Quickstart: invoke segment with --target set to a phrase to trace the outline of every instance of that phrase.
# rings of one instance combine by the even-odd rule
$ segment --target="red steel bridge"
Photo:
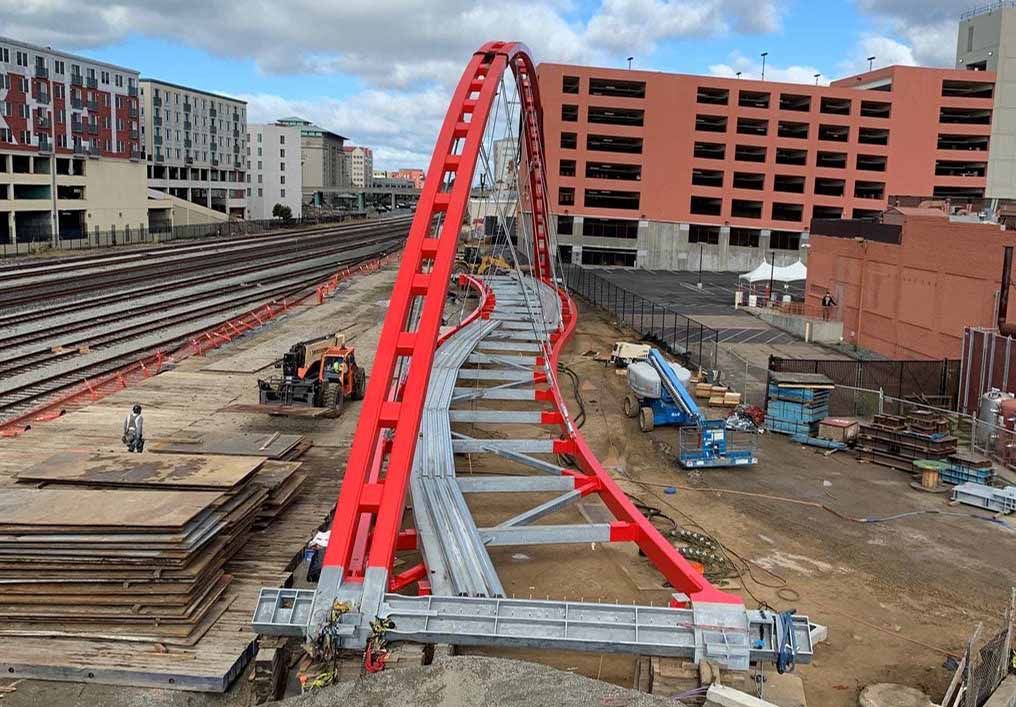
[[[455,90],[440,132],[398,273],[350,453],[316,590],[263,589],[253,621],[259,632],[317,637],[325,633],[344,648],[365,649],[383,624],[387,639],[468,645],[521,646],[709,658],[739,670],[756,661],[809,661],[812,651],[808,618],[745,608],[740,598],[713,587],[637,509],[594,455],[566,406],[558,381],[557,358],[576,326],[577,308],[557,276],[556,245],[547,192],[540,97],[534,64],[526,47],[517,43],[490,41],[473,54]],[[500,546],[591,543],[634,542],[675,590],[670,606],[633,606],[580,601],[520,599],[506,596],[488,549]],[[503,230],[501,252],[515,270],[485,277],[452,276],[456,255],[474,184],[499,185],[483,204]],[[551,493],[549,500],[486,529],[477,526],[464,499],[468,493]],[[557,524],[535,523],[572,504],[597,496],[613,518],[607,522]],[[480,478],[455,475],[456,464],[469,455],[490,455],[512,472]],[[453,327],[441,329],[450,314],[449,291],[475,295],[477,305]],[[458,423],[495,424],[502,430],[527,430],[515,438],[467,436]],[[509,175],[494,173],[495,141],[512,143]],[[396,573],[397,555],[423,558]]]

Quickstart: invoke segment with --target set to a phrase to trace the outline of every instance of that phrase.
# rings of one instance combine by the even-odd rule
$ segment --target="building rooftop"
[[[103,61],[84,56],[69,53],[46,46],[37,45],[3,36],[0,36],[0,43],[23,48],[33,51],[50,54],[74,61],[78,61],[119,71],[138,74],[138,70],[113,64]]]
[[[305,119],[298,117],[293,116],[279,119],[275,122],[280,125],[284,125],[300,127],[303,135],[317,136],[330,135],[344,141],[348,140],[348,138],[332,131],[312,123]]]
[[[194,93],[198,93],[218,99],[240,104],[246,105],[246,101],[241,99],[221,94],[214,93],[190,86],[181,85],[150,77],[142,77],[139,81],[147,83],[156,84]]]

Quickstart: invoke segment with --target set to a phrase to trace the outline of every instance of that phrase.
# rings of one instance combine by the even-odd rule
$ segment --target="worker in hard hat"
[[[127,445],[127,451],[132,453],[137,452],[143,452],[144,444],[142,408],[140,404],[135,404],[124,420],[122,441]]]

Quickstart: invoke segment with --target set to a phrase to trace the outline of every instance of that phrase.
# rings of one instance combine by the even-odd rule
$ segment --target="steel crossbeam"
[[[490,645],[686,657],[698,661],[709,658],[733,669],[748,669],[749,661],[770,660],[774,651],[773,641],[775,614],[768,612],[738,610],[729,604],[708,604],[692,609],[509,598],[483,599],[464,597],[410,597],[389,594],[381,607],[381,615],[394,623],[395,628],[388,633],[389,639],[465,645]],[[795,616],[792,625],[799,663],[811,662],[813,649],[807,617]]]
[[[569,491],[574,489],[576,481],[575,476],[492,476],[457,476],[457,482],[461,491],[465,493],[524,493]]]

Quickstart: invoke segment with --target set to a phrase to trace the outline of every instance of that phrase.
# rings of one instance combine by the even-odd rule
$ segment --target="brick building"
[[[148,209],[139,121],[138,71],[6,38],[0,37],[0,174],[0,243],[50,240],[56,235],[64,239],[80,239],[98,230],[148,227]]]
[[[389,179],[402,180],[409,181],[413,183],[415,189],[422,189],[424,183],[425,175],[423,169],[409,168],[402,168],[394,171],[389,171],[387,175]]]
[[[995,74],[982,63],[960,61],[960,69],[889,66],[819,86],[542,63],[538,70],[542,98],[550,196],[564,261],[673,269],[697,269],[700,253],[706,270],[749,270],[773,250],[779,265],[803,256],[812,218],[877,219],[893,194],[966,200],[985,198],[993,119],[1001,102],[995,95]]]
[[[845,341],[890,358],[959,358],[965,326],[994,327],[1004,246],[1016,244],[1016,234],[993,223],[983,223],[970,216],[948,216],[940,209],[901,207],[887,210],[880,223],[856,220],[816,220],[812,224],[806,293],[807,305],[817,309],[826,290],[831,291],[844,324]]]

